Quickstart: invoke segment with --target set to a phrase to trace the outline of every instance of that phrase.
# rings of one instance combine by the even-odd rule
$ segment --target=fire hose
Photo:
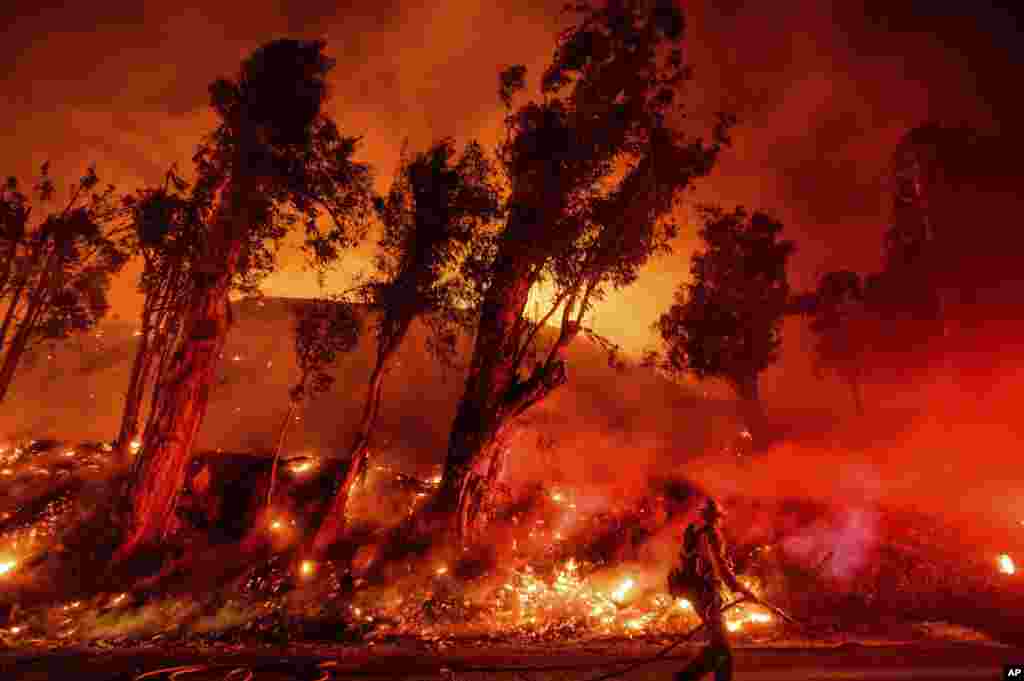
[[[663,648],[653,656],[636,661],[623,668],[590,678],[584,681],[604,681],[627,674],[639,668],[663,659],[679,646],[691,640],[705,628],[705,624],[700,624]],[[592,670],[596,666],[609,666],[627,664],[624,661],[602,665],[589,664],[585,665],[525,666],[491,667],[475,666],[447,665],[448,672],[514,672],[518,673],[552,671]],[[744,595],[721,608],[723,613],[747,602],[754,602],[771,611],[787,622],[806,629],[806,627],[780,609],[754,596]]]
[[[624,675],[636,669],[657,661],[667,656],[673,649],[690,640],[707,627],[702,623],[682,636],[674,642],[666,646],[652,657],[643,659],[625,668],[621,669],[588,679],[585,681],[603,681]],[[771,611],[787,622],[803,627],[800,623],[780,609],[767,603],[761,599],[748,594],[731,602],[722,608],[723,613],[746,602],[754,602]]]

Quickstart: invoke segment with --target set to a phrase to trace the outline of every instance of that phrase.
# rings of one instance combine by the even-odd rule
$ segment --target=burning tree
[[[327,299],[320,299],[299,306],[295,311],[294,339],[296,360],[300,371],[299,379],[289,392],[289,407],[279,428],[278,437],[267,496],[267,507],[271,507],[279,462],[287,434],[295,415],[307,397],[314,397],[328,391],[335,381],[327,369],[336,362],[339,355],[350,351],[357,346],[359,329],[352,307],[344,302]]]
[[[0,297],[7,307],[0,324],[0,402],[6,397],[19,364],[33,345],[49,340],[64,339],[74,333],[90,330],[107,313],[110,278],[122,268],[127,259],[126,229],[122,223],[125,211],[123,204],[115,198],[113,185],[97,193],[99,179],[92,167],[71,190],[69,199],[62,208],[33,223],[33,200],[19,190],[16,178],[9,178],[0,190]],[[37,203],[44,204],[54,200],[56,187],[49,175],[49,166],[45,163],[33,192]]]
[[[336,259],[340,251],[362,237],[372,207],[369,168],[352,160],[358,139],[342,136],[334,122],[321,111],[326,95],[325,76],[334,64],[323,53],[323,41],[276,40],[261,47],[244,61],[237,80],[217,80],[210,88],[212,105],[221,121],[200,152],[199,163],[213,175],[224,177],[209,228],[202,234],[182,320],[181,343],[171,359],[166,382],[153,406],[153,416],[135,465],[132,489],[133,528],[115,558],[120,560],[159,540],[170,530],[176,498],[185,480],[186,467],[206,409],[214,373],[231,323],[229,294],[257,227],[285,220],[288,225],[302,223],[307,251],[318,265]],[[331,217],[331,229],[320,228],[323,216]]]
[[[481,247],[482,228],[500,215],[501,203],[494,168],[479,145],[472,142],[456,160],[453,140],[445,139],[402,165],[386,200],[378,202],[378,212],[385,228],[376,262],[376,277],[362,285],[356,293],[369,310],[378,314],[375,330],[377,349],[362,415],[350,452],[348,468],[313,543],[313,552],[321,554],[344,534],[347,505],[355,485],[367,468],[371,438],[380,407],[384,381],[414,320],[422,319],[431,331],[427,348],[445,364],[453,363],[458,327],[468,326],[472,316],[465,308],[465,280],[452,277],[454,268]]]
[[[164,375],[181,328],[181,318],[190,283],[189,265],[196,259],[195,249],[201,241],[197,230],[201,228],[200,207],[181,193],[188,187],[173,169],[167,173],[163,187],[141,191],[132,203],[133,219],[137,237],[136,251],[145,261],[138,288],[145,296],[136,352],[125,397],[125,403],[116,443],[118,457],[124,462],[139,432],[139,418],[148,387],[155,397],[160,376]]]
[[[747,428],[757,446],[764,446],[764,416],[759,394],[759,374],[777,360],[783,318],[791,307],[785,266],[794,248],[793,242],[779,239],[783,225],[760,211],[749,215],[742,207],[728,213],[717,207],[703,207],[701,211],[704,225],[699,234],[706,247],[694,253],[691,262],[692,283],[679,286],[675,294],[675,304],[654,324],[665,346],[664,368],[671,372],[692,371],[699,379],[720,378],[729,383],[741,398]]]
[[[473,259],[464,271],[477,282],[479,321],[466,386],[452,426],[441,485],[425,517],[454,521],[454,529],[465,539],[479,505],[501,465],[502,442],[516,419],[567,381],[564,353],[582,329],[583,316],[608,289],[632,284],[640,267],[654,254],[666,251],[676,228],[669,216],[682,190],[709,172],[725,140],[728,123],[723,117],[712,144],[686,137],[666,124],[679,86],[691,76],[681,57],[685,18],[672,1],[616,0],[602,7],[580,2],[569,7],[580,20],[560,36],[552,63],[540,78],[541,102],[531,101],[511,111],[512,96],[525,85],[525,66],[512,67],[501,74],[500,95],[510,110],[506,118],[507,137],[500,154],[510,183],[507,218],[482,259]],[[539,320],[531,321],[525,313],[531,292],[544,284],[554,291],[551,306]],[[544,353],[538,351],[539,332],[560,308],[558,335]]]
[[[871,321],[865,302],[860,276],[854,272],[843,270],[825,274],[821,279],[814,295],[810,311],[810,328],[817,338],[814,347],[816,373],[821,377],[825,371],[832,371],[850,387],[857,413],[863,416],[864,410],[861,386],[867,363],[867,356],[870,344],[869,333]]]
[[[191,187],[173,168],[166,174],[163,186],[141,190],[130,202],[136,235],[135,252],[143,258],[144,268],[139,280],[139,291],[145,295],[140,329],[137,333],[139,340],[127,390],[121,424],[116,442],[119,457],[125,461],[129,448],[138,448],[139,418],[148,390],[150,406],[155,404],[157,395],[166,378],[170,360],[182,341],[182,320],[194,279],[192,270],[200,258],[202,245],[215,213],[217,196],[225,180],[222,166],[211,162],[212,148],[204,144],[194,156],[199,177]],[[259,281],[274,269],[276,246],[286,233],[292,216],[269,211],[265,221],[252,227],[232,285],[233,291],[240,294],[257,294]]]

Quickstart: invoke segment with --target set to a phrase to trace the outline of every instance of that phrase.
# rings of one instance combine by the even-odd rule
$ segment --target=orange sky
[[[7,125],[0,127],[1,172],[26,177],[47,158],[57,174],[71,177],[95,161],[102,179],[126,191],[158,179],[172,161],[186,167],[197,138],[214,123],[206,107],[206,86],[215,76],[234,73],[240,60],[261,42],[284,35],[327,38],[329,53],[338,60],[329,107],[345,132],[364,135],[361,158],[375,165],[382,191],[390,179],[404,138],[417,150],[442,135],[494,144],[501,124],[495,77],[501,67],[521,61],[537,75],[551,53],[561,0],[469,2],[337,1],[210,3],[156,2],[106,2],[70,10],[49,2],[24,3],[33,11],[0,16],[9,27],[0,48],[0,62],[11,65],[0,77],[0,97]],[[883,192],[888,154],[905,129],[929,117],[986,122],[994,116],[978,93],[978,60],[943,35],[914,28],[895,33],[864,17],[852,2],[707,0],[686,3],[690,20],[688,54],[697,74],[687,93],[697,127],[719,108],[737,112],[743,122],[735,135],[735,146],[691,198],[765,209],[780,216],[798,245],[791,281],[799,288],[811,286],[818,273],[841,267],[867,269],[877,266],[887,207]],[[670,303],[672,290],[686,273],[695,230],[692,225],[680,236],[676,255],[650,264],[632,289],[611,295],[596,312],[594,326],[635,352],[651,341],[649,326]],[[287,254],[285,268],[268,283],[269,294],[310,295],[316,291],[313,275],[303,272],[295,254]],[[133,266],[114,287],[115,311],[128,318],[137,312]],[[338,287],[370,262],[372,243],[347,257],[330,284]]]

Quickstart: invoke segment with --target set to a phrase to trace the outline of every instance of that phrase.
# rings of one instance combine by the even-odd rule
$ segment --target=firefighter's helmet
[[[725,515],[724,509],[716,502],[714,498],[709,497],[707,500],[703,510],[703,516],[705,520],[710,521],[716,520]]]

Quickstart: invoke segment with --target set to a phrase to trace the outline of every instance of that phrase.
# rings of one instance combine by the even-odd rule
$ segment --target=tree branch
[[[513,366],[514,371],[518,370],[527,352],[530,345],[539,331],[547,322],[561,303],[565,300],[570,291],[566,290],[558,296],[547,313],[544,316],[529,333],[523,345],[521,346],[514,359]]]

